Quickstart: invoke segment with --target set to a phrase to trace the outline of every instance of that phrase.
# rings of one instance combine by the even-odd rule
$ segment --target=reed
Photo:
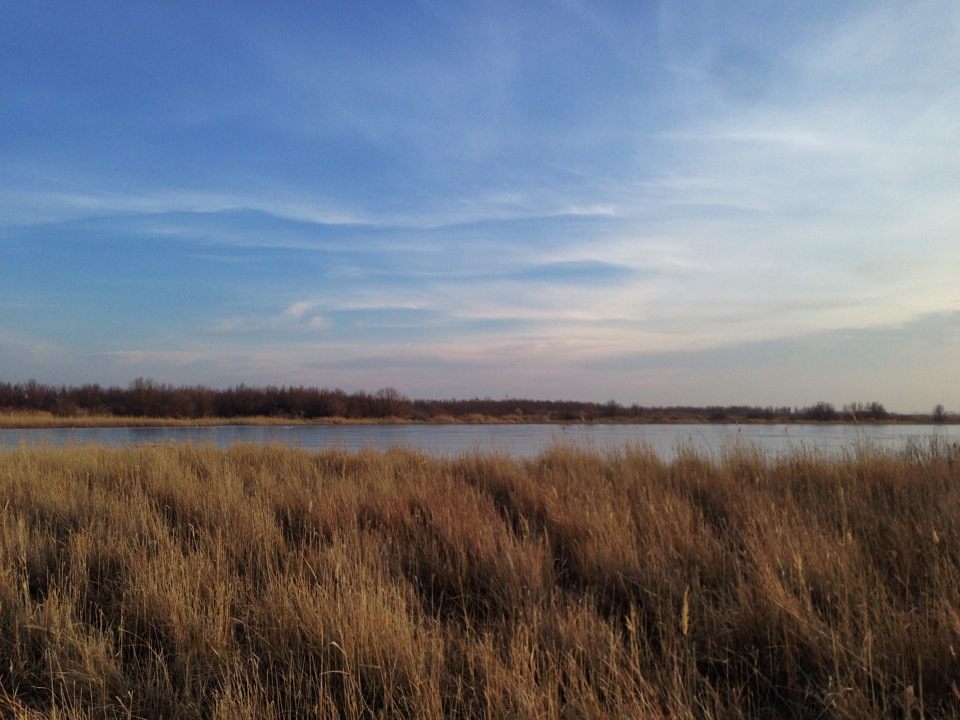
[[[214,418],[136,417],[109,415],[56,415],[50,412],[35,411],[31,412],[0,412],[0,429],[73,428],[136,427],[186,427],[232,425],[278,425],[307,424],[303,421],[276,417],[257,416],[237,418]]]
[[[246,426],[362,425],[433,424],[517,424],[530,422],[562,424],[542,417],[507,416],[502,417],[474,414],[457,417],[446,415],[416,419],[405,417],[366,417],[350,418],[339,416],[305,418],[282,416],[184,417],[137,417],[113,415],[58,415],[44,411],[10,412],[0,411],[0,429],[107,428]]]
[[[356,717],[575,718],[785,718],[958,717],[960,711],[960,447],[934,443],[896,452],[857,447],[838,459],[803,451],[773,458],[749,447],[732,446],[716,459],[687,446],[669,463],[639,445],[604,451],[555,446],[531,461],[482,452],[441,459],[404,449],[353,453],[337,449],[314,453],[275,446],[22,447],[0,451],[0,716],[25,718],[352,718]]]

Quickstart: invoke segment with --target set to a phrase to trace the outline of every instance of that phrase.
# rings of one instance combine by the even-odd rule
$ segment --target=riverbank
[[[753,450],[733,450],[713,461],[689,449],[669,463],[638,447],[602,453],[557,447],[529,461],[476,452],[443,459],[410,451],[319,452],[245,445],[224,450],[190,445],[129,447],[17,448],[0,452],[0,714],[19,717],[285,717],[306,713],[320,717],[703,717],[956,717],[960,712],[960,661],[960,459],[956,446],[934,443],[895,453],[860,449],[836,460],[803,451],[773,459]]]
[[[134,417],[103,415],[61,416],[50,413],[31,412],[27,413],[0,413],[0,429],[81,428],[166,427],[257,426],[323,425],[370,424],[396,424],[410,422],[396,418],[366,419],[329,418],[305,420],[294,418],[272,417],[263,416],[220,418]]]
[[[0,429],[85,428],[258,426],[365,425],[405,424],[416,425],[496,424],[501,425],[532,424],[547,424],[561,427],[574,424],[622,424],[655,425],[717,424],[726,425],[786,425],[809,424],[831,425],[884,424],[898,425],[929,424],[931,419],[924,417],[861,421],[839,420],[832,421],[743,419],[713,419],[703,416],[659,416],[598,418],[574,420],[559,420],[544,416],[515,414],[494,416],[478,414],[460,416],[442,415],[423,418],[399,417],[371,418],[351,418],[335,417],[306,419],[270,416],[216,418],[138,417],[95,415],[63,416],[45,412],[0,412]],[[952,419],[944,424],[960,424],[960,419]]]

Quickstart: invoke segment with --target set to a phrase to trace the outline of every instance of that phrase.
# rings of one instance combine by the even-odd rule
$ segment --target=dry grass
[[[257,426],[324,425],[382,425],[405,424],[521,424],[535,422],[542,423],[551,422],[543,418],[511,415],[502,417],[474,414],[458,417],[442,415],[417,420],[397,417],[347,418],[338,416],[304,419],[279,416],[209,417],[195,418],[153,417],[137,417],[110,415],[56,415],[50,412],[30,411],[0,412],[0,429],[96,428],[153,427],[194,427],[234,425]]]
[[[24,718],[442,718],[789,718],[958,717],[960,706],[960,449],[935,444],[895,454],[861,448],[838,460],[803,452],[778,459],[733,447],[716,462],[688,448],[667,464],[642,447],[602,453],[557,447],[528,462],[485,453],[444,460],[406,450],[316,453],[277,447],[239,446],[224,450],[189,446],[22,448],[0,451],[0,716]]]
[[[302,421],[271,417],[217,418],[178,418],[132,417],[109,415],[78,415],[62,416],[47,412],[34,412],[0,412],[0,429],[72,428],[135,427],[185,427],[231,425],[276,425],[307,424]]]

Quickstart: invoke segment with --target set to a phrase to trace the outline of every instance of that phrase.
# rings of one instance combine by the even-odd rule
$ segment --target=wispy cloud
[[[314,312],[319,303],[308,301],[297,301],[281,312],[267,316],[239,317],[230,317],[217,320],[209,330],[215,335],[261,335],[317,333],[330,329],[332,324],[327,318]]]
[[[122,351],[112,351],[102,354],[105,358],[116,361],[120,366],[136,366],[146,364],[152,364],[160,366],[169,365],[177,367],[190,365],[200,362],[212,360],[212,356],[210,352],[182,351],[136,350],[124,350]]]
[[[144,5],[119,15],[91,5],[79,26],[61,14],[18,6],[0,32],[15,66],[3,78],[0,241],[0,343],[4,372],[64,374],[134,373],[215,382],[254,380],[397,387],[432,394],[534,394],[642,400],[656,390],[716,397],[707,380],[749,391],[734,369],[739,359],[773,403],[784,386],[798,402],[809,402],[828,374],[830,342],[849,350],[846,337],[868,338],[877,397],[893,373],[900,343],[920,342],[959,310],[956,270],[960,265],[960,9],[949,0],[767,8],[735,2],[693,5],[665,0],[627,6],[566,2],[552,7],[412,4],[370,16],[357,7],[305,3],[267,12],[251,4],[228,11],[180,7],[143,22]],[[820,374],[786,363],[804,382],[786,383],[772,368],[786,349],[819,364]],[[126,38],[134,54],[104,42],[105,33]],[[915,377],[942,366],[918,357]],[[916,393],[932,397],[932,387],[916,380]],[[751,355],[758,352],[772,364],[759,369]]]

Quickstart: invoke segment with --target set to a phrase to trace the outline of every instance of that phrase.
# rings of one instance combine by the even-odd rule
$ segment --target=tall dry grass
[[[56,415],[50,412],[36,411],[19,411],[17,412],[0,412],[0,429],[90,428],[119,427],[189,427],[223,425],[276,425],[303,424],[301,421],[267,417],[226,418],[177,418],[155,417],[134,417],[110,415]]]
[[[957,717],[960,711],[960,448],[933,444],[895,453],[858,448],[839,460],[802,452],[772,459],[753,449],[732,447],[715,461],[688,447],[669,463],[638,447],[602,452],[555,447],[531,462],[480,453],[443,460],[406,450],[314,453],[277,447],[240,446],[225,450],[197,446],[22,448],[0,451],[0,716],[26,718],[442,718],[790,718]]]
[[[355,419],[338,417],[303,419],[274,416],[215,417],[189,418],[165,417],[136,417],[112,415],[58,415],[48,412],[28,412],[0,412],[0,429],[92,428],[165,427],[194,427],[236,425],[254,426],[391,424],[405,422],[399,418]]]

